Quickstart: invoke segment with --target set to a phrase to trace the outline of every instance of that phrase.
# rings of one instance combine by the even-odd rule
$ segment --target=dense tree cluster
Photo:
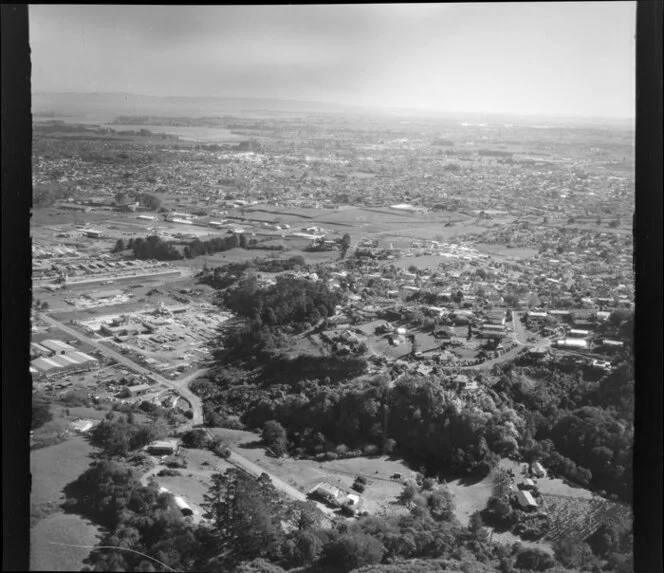
[[[171,244],[163,240],[156,235],[150,235],[146,239],[140,238],[130,238],[126,244],[127,248],[131,249],[135,258],[143,260],[153,259],[163,261],[179,260],[183,258],[179,251]]]
[[[336,305],[341,301],[340,294],[329,289],[325,284],[287,276],[277,276],[276,284],[265,288],[259,288],[256,277],[248,277],[238,282],[234,289],[226,293],[224,303],[235,313],[271,327],[282,326],[301,326],[307,323],[315,323],[325,316],[334,315]]]
[[[222,237],[215,237],[206,241],[202,241],[197,238],[186,246],[184,250],[184,254],[185,258],[194,258],[203,255],[226,251],[238,247],[246,247],[247,242],[244,234],[234,234],[236,233]]]
[[[89,440],[92,445],[101,449],[104,455],[113,456],[126,456],[129,452],[143,447],[155,440],[168,436],[168,427],[161,419],[149,424],[139,424],[133,421],[133,416],[116,415],[110,412],[106,419],[91,430]]]
[[[584,485],[588,484],[596,489],[616,494],[626,501],[631,501],[634,398],[634,374],[630,363],[627,359],[613,371],[596,382],[583,380],[581,374],[541,368],[504,368],[495,387],[497,401],[502,407],[509,406],[518,411],[527,426],[521,445],[523,451],[533,459],[540,458],[551,471]]]

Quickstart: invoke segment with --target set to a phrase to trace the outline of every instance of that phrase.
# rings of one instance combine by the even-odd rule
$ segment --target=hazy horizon
[[[182,7],[178,6],[30,6],[30,36],[33,66],[33,94],[107,94],[154,98],[259,99],[316,103],[393,112],[634,121],[635,112],[635,2],[458,4]]]

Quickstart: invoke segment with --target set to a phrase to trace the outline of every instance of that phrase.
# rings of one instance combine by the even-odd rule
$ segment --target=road
[[[308,499],[306,495],[297,489],[255,463],[249,460],[231,448],[231,454],[227,461],[242,470],[256,477],[260,476],[262,473],[266,473],[270,478],[275,488],[281,491],[290,497],[295,500],[306,502]],[[327,517],[331,518],[335,517],[334,510],[320,502],[314,501],[316,505]]]
[[[37,313],[40,318],[50,325],[63,331],[75,338],[91,346],[101,353],[139,374],[143,374],[158,383],[180,394],[191,405],[193,416],[190,425],[195,426],[203,424],[203,417],[202,400],[188,388],[188,383],[207,372],[207,369],[202,369],[192,373],[178,380],[170,380],[141,366],[129,358],[105,345],[47,315],[41,313]]]

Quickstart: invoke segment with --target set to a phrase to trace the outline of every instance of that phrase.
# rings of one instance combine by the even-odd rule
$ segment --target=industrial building
[[[70,345],[64,342],[59,340],[48,339],[41,342],[39,346],[48,350],[51,355],[58,354],[63,354],[67,352],[73,352],[77,350]]]
[[[80,352],[74,350],[65,354],[55,354],[49,357],[40,357],[31,361],[31,372],[37,376],[48,376],[58,374],[69,373],[86,370],[89,370],[98,366],[98,360],[84,353]]]

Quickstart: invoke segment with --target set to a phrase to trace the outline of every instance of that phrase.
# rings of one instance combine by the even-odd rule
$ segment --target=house
[[[336,502],[342,499],[343,493],[339,489],[334,486],[325,482],[322,482],[317,485],[310,491],[310,495],[316,495],[322,498],[327,502],[332,503]]]
[[[531,472],[538,477],[543,477],[545,476],[545,472],[543,466],[538,462],[534,462],[531,466]]]
[[[525,478],[519,486],[521,490],[532,490],[535,486],[533,480],[529,478]]]
[[[533,510],[539,508],[537,503],[530,492],[522,490],[517,490],[516,495],[517,501],[520,507],[525,510]]]
[[[125,397],[134,397],[142,395],[150,391],[152,387],[148,384],[139,384],[139,385],[127,387],[124,389],[123,393]]]

